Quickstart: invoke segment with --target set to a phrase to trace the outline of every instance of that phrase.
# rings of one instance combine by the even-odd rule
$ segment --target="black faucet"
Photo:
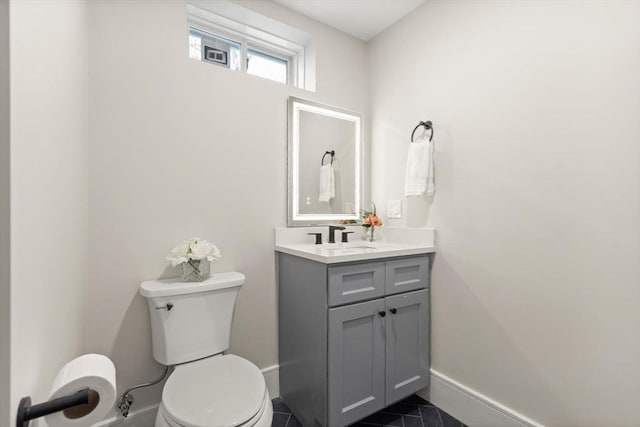
[[[322,244],[322,233],[306,233],[309,235],[314,235],[315,237],[315,244],[318,245]]]
[[[340,240],[344,243],[348,243],[348,234],[352,234],[355,232],[351,231],[343,231],[342,234],[342,240]]]
[[[338,230],[345,230],[346,228],[342,226],[337,226],[329,225],[329,238],[328,243],[335,243],[335,231]]]

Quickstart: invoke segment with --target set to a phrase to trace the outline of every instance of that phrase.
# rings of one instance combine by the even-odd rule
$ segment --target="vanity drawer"
[[[328,286],[329,306],[334,306],[383,296],[385,292],[385,262],[374,262],[351,265],[332,267],[328,268]]]
[[[428,288],[428,284],[429,257],[425,254],[424,256],[414,257],[388,261],[385,263],[386,271],[386,295],[410,291],[419,289]]]

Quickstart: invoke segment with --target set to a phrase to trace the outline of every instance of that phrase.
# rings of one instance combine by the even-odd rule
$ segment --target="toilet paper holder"
[[[30,420],[48,415],[56,412],[63,411],[76,406],[89,404],[89,388],[85,388],[71,395],[58,398],[35,405],[31,405],[31,400],[30,396],[24,397],[19,402],[17,413],[16,427],[28,427]]]

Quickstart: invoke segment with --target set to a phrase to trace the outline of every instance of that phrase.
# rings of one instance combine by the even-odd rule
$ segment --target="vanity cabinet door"
[[[391,296],[385,299],[387,312],[386,325],[386,405],[390,404],[429,385],[429,290],[425,289],[420,291]]]
[[[329,427],[346,426],[385,407],[385,321],[389,316],[385,311],[385,299],[380,299],[337,308],[329,309],[328,371]]]
[[[385,264],[386,274],[386,295],[388,295],[415,290],[429,288],[429,257],[426,255],[415,257],[387,261]]]

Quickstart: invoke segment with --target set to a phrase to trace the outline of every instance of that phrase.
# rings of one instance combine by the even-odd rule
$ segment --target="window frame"
[[[304,89],[305,61],[305,47],[241,23],[234,22],[204,10],[189,6],[187,24],[188,24],[187,33],[193,30],[231,41],[240,45],[240,72],[247,74],[247,66],[248,50],[252,50],[265,55],[285,61],[287,65],[286,85]],[[232,25],[222,25],[222,21],[230,21],[236,29],[228,28]],[[251,75],[280,83],[280,82],[255,74]]]

